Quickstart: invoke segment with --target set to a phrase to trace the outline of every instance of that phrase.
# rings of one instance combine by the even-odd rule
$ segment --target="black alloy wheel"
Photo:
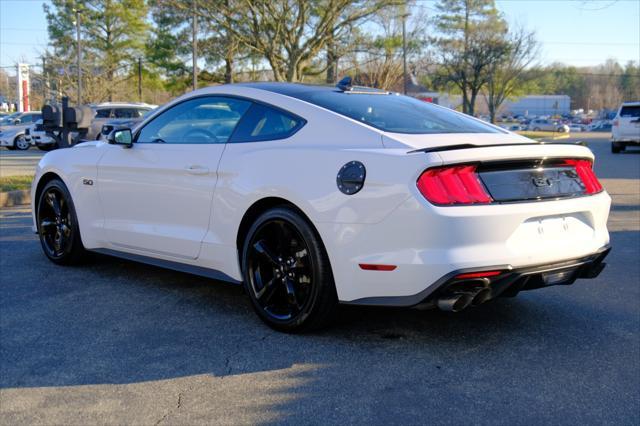
[[[329,322],[337,305],[337,297],[328,259],[325,251],[315,231],[299,213],[289,207],[280,207],[268,211],[256,221],[250,230],[246,239],[243,252],[244,277],[245,287],[259,316],[270,326],[280,331],[295,332],[320,328]]]
[[[75,209],[69,193],[64,183],[56,178],[47,184],[40,195],[37,207],[37,228],[43,250],[46,256],[55,263],[62,264],[77,264],[85,253],[80,237]]]

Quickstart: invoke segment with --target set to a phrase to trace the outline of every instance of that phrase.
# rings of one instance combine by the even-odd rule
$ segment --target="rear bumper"
[[[494,299],[501,296],[508,297],[514,297],[521,291],[531,290],[559,285],[571,285],[578,279],[592,279],[598,277],[606,266],[604,260],[612,248],[608,244],[592,254],[580,258],[559,262],[520,268],[514,268],[504,265],[496,265],[487,267],[462,269],[451,272],[442,277],[433,285],[419,293],[412,296],[368,298],[353,301],[348,304],[391,306],[400,306],[407,307],[422,304],[430,304],[435,305],[437,299],[457,290],[463,291],[466,284],[476,285],[477,284],[490,289],[491,293],[487,300]],[[459,279],[462,274],[481,273],[485,271],[503,271],[500,275],[485,278]],[[550,281],[550,277],[558,277],[557,281]]]
[[[589,256],[610,244],[606,225],[611,199],[605,191],[595,195],[554,201],[456,207],[438,207],[428,205],[416,196],[406,201],[379,223],[371,224],[316,224],[327,249],[333,270],[339,300],[345,303],[408,306],[419,303],[440,286],[442,277],[461,271],[495,268],[521,271],[539,265],[552,265]],[[388,271],[363,270],[359,264],[394,265],[395,269]]]
[[[619,139],[612,139],[611,141],[612,143],[628,145],[640,145],[640,138],[635,139],[631,138],[621,138]]]

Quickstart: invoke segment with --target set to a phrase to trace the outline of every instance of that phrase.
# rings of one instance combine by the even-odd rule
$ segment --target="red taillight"
[[[588,194],[592,194],[600,192],[603,188],[592,169],[592,165],[591,161],[587,160],[572,160],[565,160],[565,164],[573,166],[585,187],[585,192]]]
[[[614,120],[612,125],[615,127],[619,126],[619,120],[615,119],[617,120]]]
[[[485,278],[497,276],[502,274],[502,271],[481,271],[483,272],[466,273],[460,274],[455,277],[457,279],[466,279],[481,278]]]
[[[492,199],[483,186],[477,174],[475,165],[460,165],[427,169],[418,179],[417,186],[422,195],[430,202],[443,205],[464,204],[491,203]]]

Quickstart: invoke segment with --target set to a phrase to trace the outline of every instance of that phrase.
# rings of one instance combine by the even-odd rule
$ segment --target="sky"
[[[597,65],[612,57],[623,64],[631,60],[640,62],[640,0],[496,0],[496,5],[511,25],[520,25],[535,31],[542,46],[540,64],[559,62],[577,66]],[[0,0],[0,66],[13,75],[15,62],[22,61],[31,64],[41,64],[39,57],[47,44],[46,20],[42,5],[46,2],[42,0]],[[428,13],[432,13],[436,0],[417,0],[418,3],[426,8]]]

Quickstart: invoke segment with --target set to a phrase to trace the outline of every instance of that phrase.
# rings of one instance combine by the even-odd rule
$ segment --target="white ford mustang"
[[[448,109],[392,93],[343,85],[336,88],[276,83],[247,83],[206,88],[184,95],[154,112],[134,129],[115,130],[106,142],[90,142],[46,154],[39,164],[32,189],[34,221],[45,255],[58,265],[78,262],[87,249],[237,283],[243,283],[259,316],[273,328],[298,332],[327,324],[339,303],[397,306],[422,306],[457,311],[524,290],[574,282],[578,278],[594,278],[603,269],[609,241],[606,225],[611,200],[592,171],[593,153],[583,145],[538,143]]]

